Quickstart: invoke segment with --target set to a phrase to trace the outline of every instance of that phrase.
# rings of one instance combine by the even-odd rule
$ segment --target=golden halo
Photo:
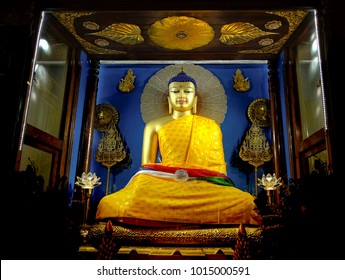
[[[111,122],[114,121],[115,125],[117,125],[119,120],[119,114],[116,108],[108,104],[102,103],[104,104],[100,104],[96,105],[96,114],[94,123],[94,127],[98,130],[103,132],[107,130]]]
[[[248,107],[247,114],[252,123],[256,122],[260,127],[266,127],[270,125],[271,124],[270,109],[270,103],[268,99],[261,98],[254,100]]]
[[[227,99],[224,88],[217,77],[213,75],[210,71],[200,66],[192,64],[176,64],[174,65],[170,65],[160,70],[153,76],[149,80],[145,86],[141,98],[141,109],[142,117],[145,123],[157,118],[163,117],[169,115],[168,103],[167,99],[168,93],[168,82],[171,78],[179,73],[182,68],[187,75],[195,79],[197,86],[197,93],[198,97],[197,108],[197,114],[203,116],[213,119],[220,125],[224,120],[227,109]]]
[[[214,31],[212,27],[206,22],[195,18],[183,16],[171,16],[155,22],[149,27],[148,32],[150,39],[158,45],[167,49],[186,50],[190,50],[207,45],[214,37]]]

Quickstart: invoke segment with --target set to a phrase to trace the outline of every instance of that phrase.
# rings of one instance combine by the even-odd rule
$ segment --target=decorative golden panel
[[[150,39],[160,46],[169,49],[185,50],[189,50],[207,45],[214,37],[214,30],[207,22],[194,18],[183,16],[179,17],[173,16],[175,17],[170,17],[157,21],[149,27],[148,34]]]
[[[53,12],[49,13],[75,38],[75,44],[79,45],[88,55],[95,55],[102,59],[149,60],[191,60],[196,59],[200,60],[211,59],[270,59],[272,55],[277,55],[287,41],[311,11],[296,10],[286,11],[233,11],[229,10],[221,11],[127,11],[79,12],[75,11]]]

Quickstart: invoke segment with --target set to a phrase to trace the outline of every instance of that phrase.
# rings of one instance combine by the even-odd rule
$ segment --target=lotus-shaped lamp
[[[258,182],[259,186],[263,188],[268,191],[272,190],[276,190],[278,188],[282,185],[282,181],[281,178],[279,178],[277,179],[275,174],[273,172],[273,177],[269,172],[267,175],[263,174],[261,179],[259,178],[258,177]]]
[[[79,186],[80,186],[84,189],[88,189],[91,190],[95,187],[101,184],[100,179],[100,177],[97,177],[95,173],[88,172],[90,173],[83,172],[81,177],[78,177],[77,175],[77,181],[74,183]]]

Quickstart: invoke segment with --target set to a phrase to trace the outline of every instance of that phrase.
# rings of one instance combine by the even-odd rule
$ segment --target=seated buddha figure
[[[169,115],[148,121],[144,129],[142,149],[142,164],[140,170],[134,175],[123,189],[102,198],[99,203],[96,214],[96,220],[116,219],[121,222],[139,225],[161,225],[181,223],[186,224],[236,224],[259,225],[261,220],[255,208],[254,197],[250,194],[236,187],[231,179],[227,177],[221,130],[219,125],[212,119],[197,114],[197,86],[194,79],[182,71],[168,81],[168,93]],[[158,154],[160,154],[161,161],[157,162]]]

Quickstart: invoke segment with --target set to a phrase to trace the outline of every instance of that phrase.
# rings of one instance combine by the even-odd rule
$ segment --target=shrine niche
[[[240,161],[251,168],[273,158],[270,172],[275,172],[280,177],[290,166],[287,157],[289,152],[281,149],[284,135],[277,129],[284,128],[284,104],[293,105],[286,100],[280,100],[277,96],[284,96],[278,91],[287,88],[280,84],[277,73],[281,70],[279,60],[274,60],[282,49],[283,44],[295,30],[300,30],[299,23],[304,21],[305,12],[274,11],[266,14],[273,18],[269,20],[262,18],[260,28],[254,18],[237,25],[241,18],[236,18],[236,25],[226,19],[229,13],[220,13],[222,20],[216,24],[210,20],[212,12],[203,11],[193,15],[197,19],[202,19],[216,31],[214,38],[207,44],[187,50],[178,50],[160,46],[151,42],[147,32],[152,23],[171,16],[164,12],[151,21],[141,25],[137,16],[140,12],[133,12],[133,25],[128,23],[120,24],[109,21],[109,25],[101,25],[97,18],[85,20],[89,16],[100,14],[91,12],[88,14],[76,13],[74,19],[72,13],[64,13],[67,17],[65,22],[84,28],[82,37],[78,30],[64,26],[71,31],[77,40],[72,45],[85,50],[85,59],[80,64],[85,70],[80,75],[80,85],[86,84],[86,106],[82,110],[69,103],[70,108],[77,111],[77,124],[73,123],[73,115],[67,114],[67,120],[72,120],[71,126],[64,126],[74,128],[81,124],[81,139],[69,139],[68,143],[75,143],[72,155],[63,155],[63,159],[68,159],[60,165],[71,169],[70,178],[74,182],[74,170],[92,170],[104,175],[103,182],[107,181],[107,195],[110,175],[116,177],[116,185],[112,184],[110,192],[120,190],[126,178],[131,175],[132,171],[127,172],[117,171],[129,165],[131,160],[124,136],[130,144],[133,151],[133,171],[138,168],[140,146],[138,136],[146,119],[159,111],[157,107],[149,113],[143,105],[139,107],[140,97],[147,97],[146,105],[154,100],[148,95],[153,91],[143,88],[147,81],[160,70],[160,66],[169,63],[180,63],[186,60],[202,64],[217,77],[225,85],[224,94],[227,98],[220,102],[215,102],[214,95],[203,95],[201,90],[198,101],[201,114],[204,100],[213,102],[218,122],[223,124],[227,137],[225,143],[229,155],[236,143],[248,128],[247,124],[252,122],[251,135],[266,127],[268,140],[272,142],[272,156],[269,145],[259,137],[249,137],[243,147],[242,154],[249,161]],[[250,30],[253,38],[246,38],[235,32],[236,38],[232,40],[229,31],[234,31],[234,27]],[[234,170],[228,167],[238,179],[238,186],[244,189],[251,184],[245,184],[241,168]],[[235,75],[241,82],[234,88],[231,73],[235,73],[239,66],[244,75]],[[229,252],[235,248],[235,244],[224,243],[224,247],[219,247],[220,251]],[[30,140],[33,129],[29,124],[27,128],[26,143],[37,143]],[[39,56],[35,66],[42,67],[41,62],[48,62],[54,59]],[[46,19],[53,20],[55,24],[61,25],[60,20],[56,21],[55,13],[47,12]],[[181,30],[175,40],[185,40],[190,37]],[[258,159],[245,152],[248,147],[258,153]],[[95,206],[103,188],[101,187],[94,194]],[[167,238],[160,245],[171,242],[171,236],[164,232]],[[241,91],[249,90],[248,94],[233,93],[236,88]],[[233,237],[239,237],[241,232],[236,226]],[[36,84],[38,71],[30,81],[32,85]],[[254,98],[247,116],[245,114],[247,106]],[[124,29],[129,30],[121,40],[121,33]],[[152,238],[152,232],[147,230],[147,238]],[[124,120],[118,126],[119,114]],[[316,83],[318,93],[322,81]],[[181,13],[176,12],[176,17],[181,20]],[[214,80],[204,79],[204,83],[211,80],[214,88]],[[232,117],[223,117],[226,111]],[[141,112],[145,118],[143,123],[140,117]],[[261,232],[257,232],[257,238],[261,239]],[[261,102],[260,97],[270,98]],[[137,247],[133,251],[138,250],[140,243],[138,239]],[[68,135],[80,135],[70,131]],[[142,51],[144,47],[153,51]],[[122,94],[132,90],[133,94]],[[247,233],[251,234],[251,229],[246,228]],[[153,14],[147,12],[147,19]],[[266,63],[269,71],[263,69]],[[105,181],[107,169],[109,178]],[[327,151],[322,151],[327,159]],[[228,238],[225,229],[224,239]],[[67,162],[70,158],[74,159],[71,163]],[[114,231],[118,225],[113,223]],[[84,96],[79,93],[80,101]],[[135,35],[131,41],[129,35]],[[217,41],[222,36],[224,41]],[[96,106],[98,101],[103,106]],[[202,251],[208,254],[203,246]],[[178,236],[186,232],[178,232]],[[162,34],[163,40],[167,34]],[[227,58],[236,61],[223,60]],[[185,252],[183,247],[179,252]],[[153,87],[155,83],[148,83]],[[178,240],[175,245],[181,244]],[[103,223],[100,228],[104,230]],[[134,88],[134,77],[136,84]]]

